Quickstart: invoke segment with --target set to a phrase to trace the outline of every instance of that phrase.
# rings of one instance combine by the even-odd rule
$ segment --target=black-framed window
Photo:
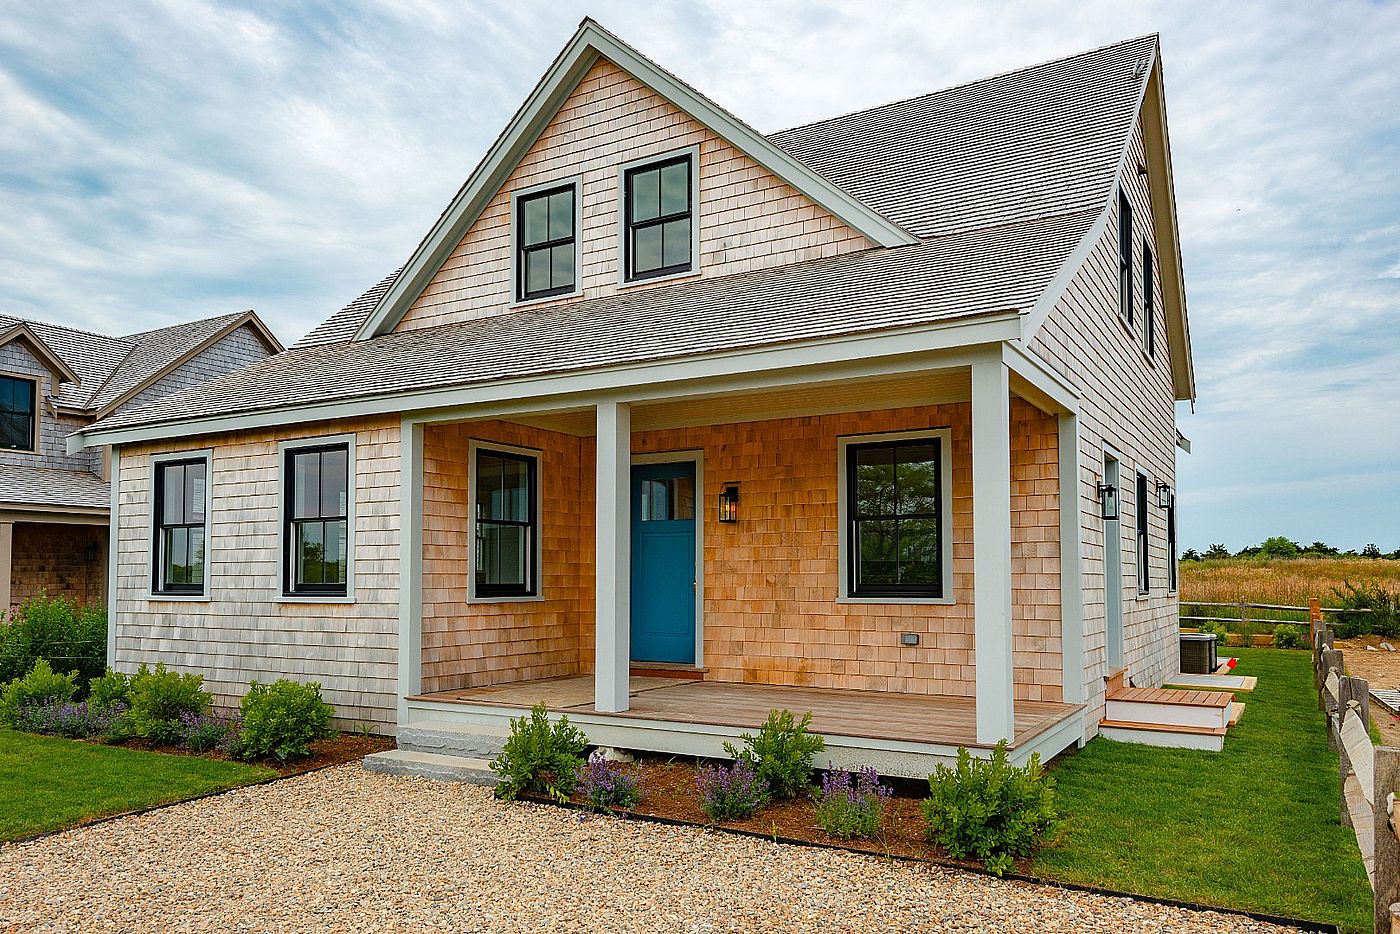
[[[1168,569],[1168,590],[1175,593],[1178,589],[1178,551],[1176,505],[1176,496],[1174,490],[1168,492],[1168,502],[1166,519],[1167,527]]]
[[[1146,593],[1150,590],[1150,576],[1148,546],[1148,519],[1149,515],[1148,482],[1146,475],[1139,472],[1136,476],[1136,485],[1135,489],[1137,582],[1139,592]]]
[[[1154,259],[1150,243],[1144,238],[1142,255],[1144,283],[1144,314],[1143,318],[1145,349],[1150,359],[1155,357],[1155,275]]]
[[[537,592],[536,556],[538,552],[538,528],[537,457],[501,450],[480,448],[476,451],[474,484],[475,550],[475,595],[479,597],[534,596]]]
[[[517,288],[518,301],[571,293],[576,287],[576,236],[575,185],[568,184],[516,198]]]
[[[1119,267],[1120,313],[1130,327],[1134,322],[1133,272],[1133,212],[1125,191],[1119,190]]]
[[[349,515],[349,446],[342,444],[292,448],[285,452],[284,590],[291,595],[346,596],[347,589],[350,540]]]
[[[30,379],[0,375],[0,449],[26,451],[36,449],[37,381]]]
[[[207,465],[203,457],[184,460],[158,462],[155,472],[153,567],[152,587],[154,593],[199,595],[204,593],[206,555]]]
[[[691,156],[688,154],[628,170],[625,174],[625,249],[626,279],[630,281],[690,271],[693,267],[693,214],[694,198]]]
[[[928,437],[847,445],[846,449],[848,592],[850,596],[943,597],[943,563],[942,490],[943,452],[940,438]]]

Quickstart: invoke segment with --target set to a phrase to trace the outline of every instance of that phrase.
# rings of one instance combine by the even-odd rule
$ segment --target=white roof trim
[[[917,238],[831,182],[685,83],[653,62],[587,17],[412,255],[404,269],[354,336],[358,341],[391,331],[496,193],[578,83],[599,58],[606,58],[755,160],[755,161],[878,245],[888,247],[916,243]]]
[[[28,345],[35,356],[47,367],[58,382],[77,385],[81,383],[80,378],[58,354],[23,321],[0,333],[0,348],[16,340],[21,340]]]

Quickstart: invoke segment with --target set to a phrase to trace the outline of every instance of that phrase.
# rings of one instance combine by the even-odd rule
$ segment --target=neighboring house
[[[49,323],[0,316],[0,614],[45,589],[50,595],[65,595],[84,605],[107,601],[108,535],[111,496],[107,458],[102,450],[67,450],[68,435],[109,415],[134,411],[155,399],[262,360],[283,348],[252,311],[216,317],[116,338]]]
[[[957,748],[1012,740],[1014,761],[1056,753],[1097,733],[1111,673],[1154,687],[1178,670],[1174,548],[1175,402],[1195,397],[1157,42],[1153,35],[940,92],[763,136],[587,19],[402,269],[337,313],[286,354],[84,429],[72,449],[111,445],[120,464],[112,658],[121,668],[156,660],[199,673],[226,704],[254,678],[318,679],[342,718],[406,735],[411,728],[495,732],[536,699],[568,712],[598,743],[706,755],[777,707],[814,710],[831,758],[916,776]],[[168,531],[157,504],[179,498],[181,465],[208,472],[208,501],[181,500],[210,543],[203,581],[162,579],[156,557]],[[1122,504],[1122,518],[1102,519],[1103,501]]]

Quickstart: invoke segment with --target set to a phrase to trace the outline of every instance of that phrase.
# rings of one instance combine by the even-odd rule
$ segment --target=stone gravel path
[[[1284,929],[1232,916],[1200,913],[832,851],[788,846],[694,829],[580,815],[546,806],[498,804],[482,788],[372,775],[353,764],[0,849],[0,931],[180,931],[279,932],[404,931],[829,931],[1276,932]]]

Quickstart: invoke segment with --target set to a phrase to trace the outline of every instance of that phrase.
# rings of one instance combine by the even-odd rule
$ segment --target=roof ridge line
[[[766,135],[770,138],[821,124],[828,123],[865,113],[967,88],[1010,76],[1027,72],[1123,46],[1147,39],[1160,40],[1160,33],[1154,31],[1078,52],[1060,56],[1020,67],[1014,68],[902,98],[859,108],[780,129]]]
[[[254,309],[245,309],[240,311],[208,316],[175,323],[155,328],[123,335],[120,335],[120,339],[133,341],[137,338],[143,337],[163,331],[172,330],[217,320],[228,319],[251,313]]]
[[[7,319],[29,325],[38,325],[68,331],[73,333],[102,338],[114,341],[130,342],[129,337],[105,333],[46,320],[27,318],[0,313],[0,320]]]

